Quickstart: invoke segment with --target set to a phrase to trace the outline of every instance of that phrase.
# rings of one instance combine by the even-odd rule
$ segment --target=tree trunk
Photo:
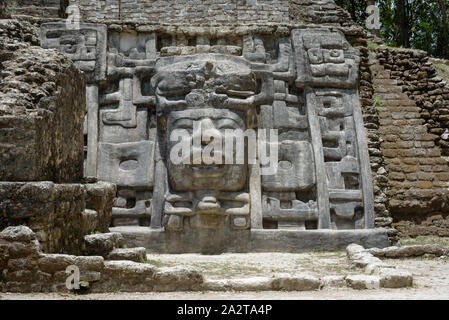
[[[408,0],[396,0],[395,17],[395,21],[397,24],[399,35],[398,44],[403,47],[408,48],[410,47],[410,32],[409,9],[409,5]]]
[[[6,17],[6,0],[0,0],[0,18]]]
[[[446,1],[444,0],[438,0],[439,8],[442,14],[441,28],[438,35],[437,45],[436,52],[438,55],[448,60],[449,56],[449,51],[447,47],[448,46],[449,36],[449,27],[447,9]]]

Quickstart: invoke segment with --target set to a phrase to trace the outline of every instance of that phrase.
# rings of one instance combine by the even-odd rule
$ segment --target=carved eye
[[[229,129],[234,130],[240,127],[234,122],[235,121],[228,119],[224,119],[226,120],[222,120],[218,125],[218,127],[220,130],[224,130]]]
[[[226,90],[221,88],[216,90],[216,94],[223,95],[223,94],[228,96],[229,98],[238,99],[245,99],[254,95],[255,95],[255,92],[254,91],[250,91],[230,90]]]
[[[169,101],[183,101],[185,100],[187,95],[191,92],[189,88],[175,88],[167,90],[161,90],[158,87],[157,94],[164,97]]]
[[[191,130],[189,131],[193,130],[193,121],[186,119],[182,119],[184,120],[178,121],[175,124],[175,129],[180,129]]]
[[[123,161],[122,161],[119,166],[120,169],[127,171],[132,171],[137,169],[139,164],[138,165],[138,161],[135,159],[128,159]]]
[[[334,50],[336,49],[330,51],[330,56],[334,58],[337,58],[341,56],[341,51],[339,50]]]

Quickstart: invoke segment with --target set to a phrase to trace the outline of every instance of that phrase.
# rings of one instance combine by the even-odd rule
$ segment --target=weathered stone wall
[[[70,60],[53,50],[46,50],[33,45],[38,43],[38,38],[32,26],[27,23],[14,20],[1,20],[0,25],[0,62],[2,66],[0,77],[0,151],[2,162],[0,169],[0,181],[43,181],[66,182],[79,181],[83,176],[82,166],[83,162],[83,154],[78,151],[83,149],[83,119],[86,111],[85,92],[85,82],[83,74],[75,68]]]
[[[354,26],[347,12],[336,6],[333,0],[196,0],[168,1],[126,0],[112,0],[102,1],[88,0],[84,1],[76,0],[16,0],[16,4],[10,10],[14,14],[27,15],[43,19],[66,17],[66,9],[69,5],[74,6],[79,6],[82,20],[86,22],[110,23],[126,23],[142,25],[170,25],[174,26],[185,25],[203,25],[208,24],[212,25],[285,24],[293,23],[298,24],[302,23],[331,26]]]
[[[0,20],[0,63],[2,67],[0,76],[0,228],[17,225],[27,225],[36,232],[44,250],[49,252],[78,254],[82,249],[84,235],[96,231],[107,232],[110,224],[113,201],[116,193],[116,187],[110,183],[87,184],[74,184],[83,178],[83,124],[86,111],[85,86],[84,76],[69,59],[53,50],[45,50],[38,46],[39,42],[36,29],[30,23],[16,20]]]
[[[75,266],[80,269],[80,281],[89,281],[91,292],[108,292],[119,289],[125,292],[184,291],[201,290],[204,281],[202,273],[192,268],[160,268],[147,264],[136,263],[129,261],[106,261],[100,256],[81,256],[50,254],[43,254],[36,236],[28,227],[9,227],[0,233],[0,292],[67,292],[66,280],[70,273],[66,273],[66,267]]]
[[[372,60],[370,55],[370,51],[367,46],[366,39],[362,39],[365,41],[363,46],[359,48],[361,55],[359,91],[363,114],[365,128],[367,133],[368,149],[370,157],[370,162],[373,181],[375,219],[376,227],[380,227],[387,228],[389,233],[390,243],[397,243],[397,230],[392,228],[392,220],[388,207],[388,177],[385,168],[385,163],[384,158],[380,149],[382,140],[379,134],[380,123],[378,114],[373,99],[374,92],[373,83],[373,75],[371,71]]]
[[[338,25],[346,27],[350,26],[357,28],[355,23],[351,19],[348,13],[336,5],[333,0],[326,0],[322,1],[312,0],[291,0],[289,11],[290,20],[295,23],[307,23],[319,25]]]
[[[420,110],[420,117],[425,120],[425,125],[428,129],[429,133],[439,136],[434,139],[436,144],[441,147],[443,155],[449,155],[449,137],[447,130],[449,127],[449,87],[443,79],[437,75],[437,71],[429,60],[427,53],[423,51],[413,50],[399,50],[379,49],[377,52],[378,59],[384,68],[391,71],[391,79],[396,79],[403,90],[411,99],[415,101]]]
[[[442,148],[435,143],[443,144],[440,134],[446,125],[439,114],[445,114],[444,99],[447,90],[443,81],[435,75],[435,71],[427,61],[427,55],[423,52],[408,50],[393,50],[381,48],[377,50],[377,59],[372,67],[374,75],[374,97],[378,104],[377,108],[380,120],[381,151],[384,158],[386,171],[388,175],[388,209],[394,221],[393,225],[397,228],[402,236],[435,235],[448,236],[447,219],[449,208],[447,194],[447,188],[449,184],[449,166],[442,154]]]
[[[116,191],[115,186],[109,183],[89,184],[55,184],[51,182],[0,182],[0,230],[9,226],[27,225],[36,233],[44,251],[51,253],[60,253],[81,254],[83,246],[84,235],[94,232],[107,232],[110,224],[113,201]]]
[[[64,8],[60,6],[62,5],[67,1],[53,0],[4,0],[8,2],[7,3],[9,12],[14,15],[26,15],[38,17],[43,18],[56,18],[60,17]]]
[[[185,24],[189,25],[208,24],[221,24],[274,23],[288,22],[289,16],[289,0],[230,0],[215,0],[211,1],[197,0],[160,0],[155,1],[135,0],[123,1],[117,0],[99,1],[93,0],[80,2],[76,0],[70,0],[70,5],[79,5],[83,20],[87,22],[94,22],[105,23],[112,22],[175,25]]]

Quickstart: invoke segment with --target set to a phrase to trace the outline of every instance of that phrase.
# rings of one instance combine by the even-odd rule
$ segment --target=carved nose
[[[206,118],[208,119],[203,119],[201,122],[201,135],[202,135],[201,139],[201,144],[204,146],[209,144],[213,142],[215,140],[213,139],[221,138],[221,134],[219,130],[216,129],[212,121],[213,120]]]
[[[203,152],[204,148],[210,144],[214,143],[215,138],[220,140],[216,141],[219,143],[222,139],[220,131],[216,129],[212,119],[206,118],[194,124],[193,137],[192,160],[194,165],[199,165],[203,163]]]

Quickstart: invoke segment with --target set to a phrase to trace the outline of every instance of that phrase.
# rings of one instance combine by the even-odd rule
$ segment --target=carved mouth
[[[225,169],[225,165],[206,165],[202,164],[200,165],[194,165],[190,166],[190,170],[192,174],[192,176],[196,178],[215,177],[222,177],[224,174]]]

